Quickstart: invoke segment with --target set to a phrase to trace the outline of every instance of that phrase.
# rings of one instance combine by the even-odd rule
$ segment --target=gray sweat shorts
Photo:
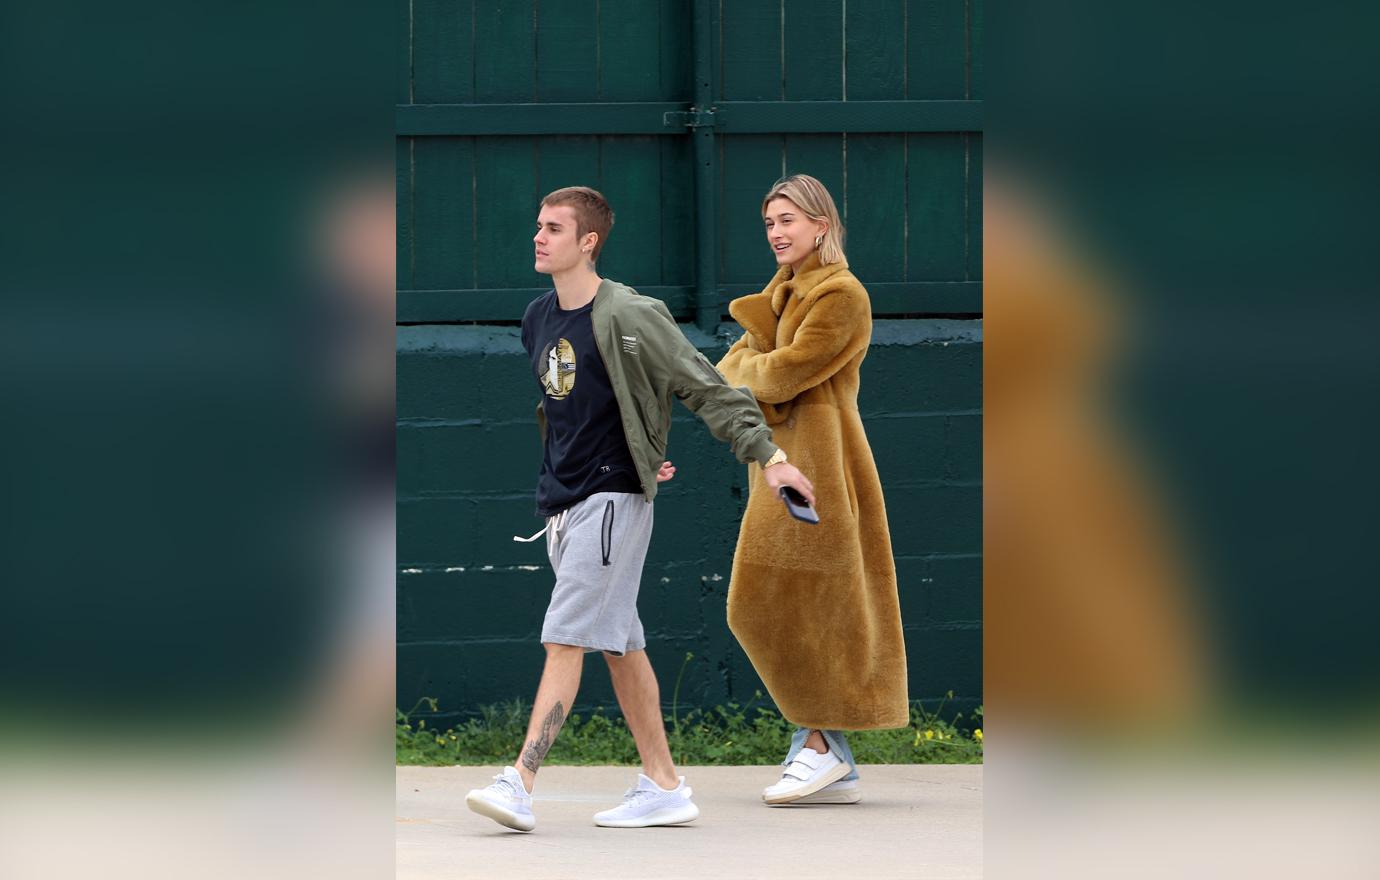
[[[643,567],[652,531],[654,506],[640,494],[606,492],[594,494],[554,517],[548,518],[547,549],[556,580],[541,634],[541,642],[584,647],[588,651],[602,651],[618,654],[645,648],[645,636],[636,605]]]

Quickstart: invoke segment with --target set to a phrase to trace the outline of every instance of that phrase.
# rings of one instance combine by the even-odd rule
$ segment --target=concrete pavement
[[[974,878],[982,876],[982,767],[978,765],[863,766],[860,804],[768,807],[760,801],[760,789],[779,778],[780,767],[682,767],[702,813],[698,820],[685,826],[643,829],[610,829],[594,826],[591,815],[618,803],[624,790],[635,782],[636,768],[552,766],[542,769],[533,801],[538,827],[530,834],[511,831],[469,810],[463,801],[467,790],[489,784],[498,767],[396,767],[396,877],[400,880],[483,878],[562,878],[634,880],[797,878]]]

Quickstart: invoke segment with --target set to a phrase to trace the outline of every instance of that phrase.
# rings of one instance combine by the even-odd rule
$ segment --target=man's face
[[[535,250],[535,270],[540,273],[554,275],[576,267],[589,260],[589,254],[582,252],[577,233],[577,223],[574,208],[568,205],[542,206],[537,221],[537,229],[533,239]]]

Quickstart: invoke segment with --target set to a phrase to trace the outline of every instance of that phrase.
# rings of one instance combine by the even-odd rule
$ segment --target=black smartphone
[[[818,514],[805,498],[796,490],[789,486],[783,486],[779,491],[780,496],[784,502],[790,514],[798,520],[811,524],[819,524]]]

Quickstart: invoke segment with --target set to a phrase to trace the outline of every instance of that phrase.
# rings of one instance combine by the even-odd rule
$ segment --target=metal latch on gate
[[[669,128],[680,127],[698,128],[703,127],[713,127],[715,123],[715,113],[713,109],[705,109],[693,108],[688,111],[668,111],[663,114],[663,125]]]

